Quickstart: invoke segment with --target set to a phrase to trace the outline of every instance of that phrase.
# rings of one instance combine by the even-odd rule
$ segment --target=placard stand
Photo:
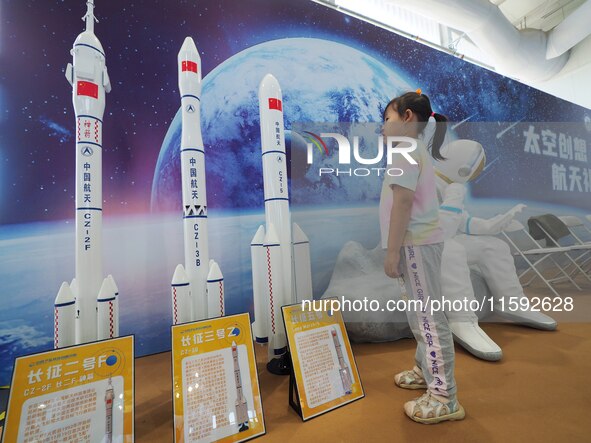
[[[302,419],[303,421],[302,411],[299,398],[300,399],[297,387],[293,365],[293,360],[292,363],[292,367],[290,372],[289,385],[289,404]]]
[[[282,311],[291,363],[289,386],[289,404],[298,414],[305,421],[364,397],[364,392],[341,313],[337,311],[304,311],[300,303],[292,305],[282,306]]]
[[[244,442],[265,434],[265,425],[249,313],[237,314],[174,325],[171,329],[172,347],[173,404],[174,424],[174,442],[183,442],[207,443],[211,442],[234,443]]]

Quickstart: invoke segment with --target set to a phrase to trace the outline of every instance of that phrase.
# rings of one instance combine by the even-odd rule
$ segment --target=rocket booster
[[[241,372],[238,359],[238,352],[236,343],[232,341],[232,355],[233,359],[236,390],[236,395],[237,395],[235,403],[236,413],[236,420],[239,427],[239,431],[241,432],[249,429],[248,422],[249,421],[247,405],[242,388],[241,376]]]
[[[191,321],[192,317],[191,308],[192,304],[188,277],[182,264],[176,266],[171,285],[172,305],[173,324],[180,324]]]
[[[259,103],[266,229],[261,225],[251,243],[251,254],[253,278],[253,294],[255,317],[253,332],[255,340],[260,343],[269,342],[269,360],[279,356],[287,351],[285,334],[282,323],[281,306],[312,298],[312,290],[309,242],[303,231],[295,223],[292,228],[289,200],[282,93],[278,82],[272,74],[266,74],[259,86]]]
[[[70,346],[75,344],[75,299],[71,289],[67,282],[63,282],[54,303],[54,349]]]
[[[178,82],[181,99],[182,127],[181,145],[180,149],[185,263],[184,268],[189,288],[181,290],[178,282],[173,278],[172,290],[173,304],[173,321],[176,325],[185,314],[179,315],[178,306],[175,314],[175,287],[177,294],[182,293],[180,297],[185,297],[185,291],[188,290],[190,318],[184,320],[202,320],[213,314],[216,316],[223,315],[224,307],[224,293],[223,276],[217,264],[210,266],[208,243],[207,208],[205,165],[205,154],[200,124],[201,74],[201,60],[193,39],[187,36],[178,54]],[[216,292],[208,296],[208,291]],[[184,303],[184,299],[176,299]]]
[[[253,280],[253,294],[255,314],[255,320],[252,325],[253,329],[254,340],[258,343],[268,343],[268,309],[269,299],[266,295],[266,286],[268,283],[261,277],[267,275],[266,260],[263,242],[265,237],[265,227],[260,225],[257,231],[251,242],[252,282]]]
[[[107,339],[117,337],[116,330],[116,301],[115,288],[113,287],[111,279],[107,278],[104,279],[100,289],[97,301],[97,317],[98,321],[97,338],[99,340]]]
[[[287,341],[282,321],[281,306],[288,304],[286,300],[291,293],[286,293],[284,277],[282,273],[283,253],[279,239],[277,235],[273,224],[270,224],[263,241],[264,258],[267,271],[265,290],[263,294],[268,301],[265,305],[268,307],[267,316],[268,340],[269,344],[268,348],[269,360],[282,355],[287,351]]]
[[[97,299],[103,281],[102,266],[102,122],[105,105],[105,96],[111,89],[103,47],[94,33],[94,0],[87,0],[87,13],[83,16],[87,28],[76,39],[71,52],[73,63],[67,65],[65,75],[73,90],[73,101],[76,123],[75,214],[76,237],[75,272],[76,285],[71,287],[75,300],[75,343],[84,343],[96,340],[98,335],[97,310]],[[54,334],[60,335],[57,329]]]
[[[225,304],[224,295],[225,291],[224,286],[224,278],[218,264],[214,260],[210,260],[209,267],[209,271],[207,279],[207,293],[208,315],[209,318],[224,316],[225,314]]]
[[[300,303],[304,300],[312,298],[313,291],[311,273],[311,263],[309,239],[297,223],[293,223],[293,259],[294,269],[295,291],[295,298],[294,302]]]
[[[331,329],[331,334],[333,342],[337,356],[339,364],[339,372],[345,394],[351,394],[352,390],[352,382],[350,370],[345,361],[342,352],[341,345],[336,329]]]
[[[115,299],[113,304],[114,308],[114,322],[115,320],[114,329],[114,337],[119,337],[119,290],[117,285],[112,275],[110,273],[107,277],[111,285]]]

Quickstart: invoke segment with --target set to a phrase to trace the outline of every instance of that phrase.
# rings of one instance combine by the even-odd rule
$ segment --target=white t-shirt
[[[417,148],[409,154],[419,164],[413,165],[400,154],[394,154],[391,164],[385,169],[398,168],[404,172],[401,176],[392,176],[385,172],[380,201],[380,223],[382,248],[387,249],[389,232],[390,218],[393,201],[392,185],[397,185],[414,191],[414,196],[408,228],[403,241],[403,245],[423,245],[444,242],[444,236],[439,224],[439,203],[437,197],[435,175],[430,155],[422,141],[417,139]]]

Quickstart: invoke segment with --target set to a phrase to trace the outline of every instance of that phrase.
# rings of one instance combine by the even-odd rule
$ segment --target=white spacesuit
[[[499,233],[510,224],[514,217],[525,205],[517,205],[506,213],[487,219],[472,217],[464,209],[465,183],[477,177],[483,169],[486,160],[483,148],[478,142],[467,140],[459,140],[448,143],[440,151],[446,160],[436,163],[437,185],[441,203],[440,212],[440,220],[446,236],[442,260],[442,293],[445,298],[456,300],[474,300],[474,294],[470,277],[470,268],[474,269],[482,275],[494,299],[493,309],[496,314],[513,322],[544,330],[554,330],[557,322],[540,312],[525,311],[511,312],[507,310],[508,303],[504,303],[505,311],[501,310],[500,299],[511,297],[525,297],[515,269],[514,261],[507,243],[493,236]],[[492,361],[502,358],[502,351],[486,334],[478,325],[478,319],[474,312],[467,310],[447,310],[446,312],[455,340],[470,352],[480,358]]]

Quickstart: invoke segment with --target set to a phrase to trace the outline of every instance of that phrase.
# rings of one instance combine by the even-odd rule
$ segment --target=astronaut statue
[[[465,187],[458,183],[452,183],[444,189],[443,199],[439,212],[441,225],[445,235],[444,247],[442,255],[441,276],[442,295],[449,300],[463,301],[467,304],[475,299],[466,252],[463,246],[454,238],[457,234],[460,225],[463,221],[464,207]],[[472,310],[465,308],[459,310],[455,308],[451,309],[447,308],[445,312],[455,340],[467,350],[481,359],[495,361],[502,359],[502,349],[478,326],[478,317]]]
[[[483,147],[477,142],[469,140],[456,140],[445,145],[441,151],[446,160],[435,163],[438,192],[441,201],[440,212],[440,220],[446,236],[442,260],[442,295],[449,300],[475,300],[474,292],[470,278],[470,269],[477,271],[484,279],[494,300],[493,310],[499,317],[538,329],[547,330],[556,330],[556,322],[551,318],[539,312],[521,310],[513,312],[507,310],[509,297],[516,297],[518,301],[525,296],[517,275],[513,258],[507,244],[501,239],[494,237],[509,225],[516,214],[522,210],[525,205],[517,205],[506,213],[487,219],[471,217],[464,208],[465,184],[478,176],[484,167],[486,159]],[[473,311],[446,311],[455,340],[475,356],[487,360],[499,360],[502,356],[502,351],[486,334],[478,325],[478,318]],[[505,312],[501,308],[501,301],[505,297]]]

